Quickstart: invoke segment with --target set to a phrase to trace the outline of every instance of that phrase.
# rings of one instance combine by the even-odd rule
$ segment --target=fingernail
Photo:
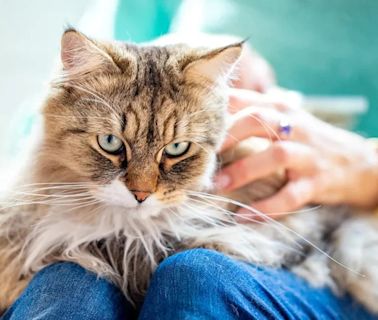
[[[230,184],[231,183],[231,179],[228,175],[222,174],[221,174],[215,177],[215,185],[216,189],[223,189],[227,188]]]

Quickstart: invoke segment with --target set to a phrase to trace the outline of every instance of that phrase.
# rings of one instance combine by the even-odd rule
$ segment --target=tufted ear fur
[[[115,71],[120,70],[107,51],[105,47],[100,45],[74,29],[69,29],[64,32],[61,41],[61,58],[63,66],[63,70],[66,77],[73,79],[79,76],[92,72],[101,70],[108,71],[114,70]]]
[[[211,81],[212,82],[226,82],[230,78],[235,67],[241,55],[243,42],[233,44],[228,46],[212,50],[201,55],[187,65],[184,70],[185,76],[189,78],[201,77]]]

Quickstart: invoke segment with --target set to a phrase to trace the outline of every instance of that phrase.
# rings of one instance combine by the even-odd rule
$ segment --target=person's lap
[[[318,289],[311,288],[306,282],[287,271],[253,266],[233,260],[219,253],[203,249],[196,249],[179,253],[163,261],[154,274],[143,305],[139,311],[139,319],[267,319],[378,319],[371,315],[349,297],[337,298],[328,288]],[[93,274],[72,263],[57,263],[44,269],[37,274],[22,295],[0,320],[7,320],[84,319],[136,319],[136,313],[117,287],[103,279],[99,279]]]

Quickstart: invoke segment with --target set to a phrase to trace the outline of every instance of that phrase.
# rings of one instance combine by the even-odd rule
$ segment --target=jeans
[[[236,261],[216,252],[203,249],[195,249],[182,252],[165,259],[157,269],[153,277],[142,307],[136,311],[126,300],[119,289],[104,279],[100,279],[95,275],[72,263],[57,263],[49,266],[37,273],[25,291],[0,320],[36,320],[55,319],[84,320],[151,319],[174,320],[197,319],[332,319],[378,319],[378,317],[370,314],[360,305],[348,296],[337,298],[328,288],[316,289],[311,287],[303,280],[286,270],[255,266]]]

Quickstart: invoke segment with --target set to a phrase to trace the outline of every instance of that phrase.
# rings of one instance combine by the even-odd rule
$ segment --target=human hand
[[[232,147],[239,141],[252,136],[264,137],[272,141],[271,145],[266,150],[239,160],[221,170],[216,177],[216,184],[223,193],[237,189],[255,180],[266,176],[283,169],[286,171],[288,182],[281,190],[271,197],[251,204],[256,209],[267,214],[290,212],[298,209],[307,203],[330,204],[339,204],[344,203],[359,207],[372,207],[378,204],[378,155],[365,139],[353,133],[332,126],[316,118],[310,114],[275,97],[246,90],[232,89],[230,95],[230,108],[236,113],[232,116],[234,120],[222,150]],[[280,132],[280,124],[283,120],[291,125],[291,132],[287,137]],[[241,208],[240,213],[251,215],[249,211]]]
[[[270,64],[260,55],[249,47],[247,43],[243,46],[243,50],[235,75],[237,79],[232,82],[232,86],[236,88],[253,90],[259,92],[265,92],[272,87],[276,85],[276,80],[274,71]]]

